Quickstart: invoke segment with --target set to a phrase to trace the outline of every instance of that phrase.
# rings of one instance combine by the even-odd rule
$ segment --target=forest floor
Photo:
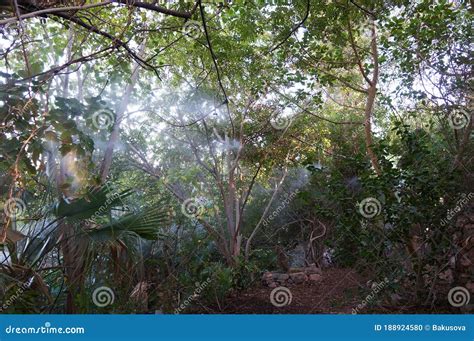
[[[273,289],[259,284],[249,289],[231,294],[226,300],[218,305],[193,309],[192,313],[211,314],[351,314],[354,308],[361,304],[368,294],[367,281],[353,269],[332,268],[324,270],[322,282],[309,282],[288,286],[292,295],[291,303],[282,307],[275,307],[270,301],[270,294]],[[377,313],[405,314],[414,313],[458,313],[450,307],[441,307],[434,310],[432,309],[414,306],[384,307],[365,307],[359,310],[358,314]]]

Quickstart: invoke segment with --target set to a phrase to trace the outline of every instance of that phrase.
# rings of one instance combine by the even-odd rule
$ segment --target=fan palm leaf
[[[63,218],[69,218],[75,220],[82,220],[87,219],[98,213],[103,214],[110,211],[111,207],[123,205],[123,199],[133,194],[133,190],[129,189],[121,192],[113,192],[110,186],[104,185],[100,187],[90,188],[83,197],[70,202],[63,199],[54,207],[54,214],[58,217]]]
[[[160,207],[156,207],[136,213],[131,213],[111,222],[98,227],[86,230],[87,234],[96,241],[103,241],[119,239],[126,233],[132,233],[148,240],[155,240],[165,235],[160,232],[161,227],[168,222],[168,215],[167,211]]]

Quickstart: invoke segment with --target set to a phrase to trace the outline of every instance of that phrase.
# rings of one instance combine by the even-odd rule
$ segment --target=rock
[[[276,285],[274,278],[274,274],[269,272],[267,272],[263,274],[262,278],[262,282],[265,286],[269,286]]]
[[[278,273],[274,273],[273,275],[273,279],[277,281],[284,281],[288,280],[289,276],[288,274]]]
[[[290,269],[292,267],[301,267],[305,265],[306,248],[304,244],[300,242],[294,249],[289,252],[290,265]]]
[[[315,266],[306,267],[304,272],[308,275],[317,274],[322,275],[322,273],[321,269]]]
[[[290,275],[292,273],[297,273],[304,272],[305,268],[297,267],[293,267],[289,269],[289,270]]]
[[[474,293],[474,282],[470,282],[466,284],[466,287],[469,291]]]
[[[322,276],[319,274],[310,274],[309,276],[309,280],[312,281],[320,281],[322,280]]]
[[[272,282],[268,284],[268,287],[272,288],[276,288],[277,286],[278,285],[274,282]]]
[[[305,273],[303,272],[297,272],[299,273],[294,273],[290,274],[290,278],[292,279],[294,283],[302,283],[306,281],[308,279]]]

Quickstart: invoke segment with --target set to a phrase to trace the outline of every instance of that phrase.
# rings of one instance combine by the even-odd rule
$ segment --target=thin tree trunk
[[[274,191],[259,221],[249,237],[246,243],[245,250],[245,260],[248,261],[250,254],[250,249],[251,243],[256,234],[260,228],[277,194],[287,175],[287,171],[286,169],[280,181],[275,187]]]
[[[68,36],[68,42],[66,52],[66,60],[68,63],[71,59],[72,55],[72,50],[74,39],[74,29],[72,25],[69,27]],[[69,87],[69,77],[70,75],[68,71],[69,71],[69,67],[68,66],[65,70],[64,80],[63,87],[63,97],[66,98],[68,97]]]
[[[367,153],[370,159],[372,165],[378,176],[382,174],[377,156],[372,148],[373,144],[371,121],[374,107],[375,99],[377,91],[377,85],[379,74],[378,54],[376,33],[375,24],[371,18],[371,50],[374,66],[372,78],[369,84],[368,92],[368,96],[365,108],[365,120],[364,124],[365,128],[365,139],[366,143]]]
[[[100,174],[101,183],[104,183],[110,171],[112,160],[113,152],[116,145],[118,141],[120,129],[120,125],[129,103],[131,94],[138,78],[140,67],[136,62],[132,68],[133,71],[129,82],[127,85],[121,101],[117,111],[110,138],[108,142],[101,167]],[[144,50],[146,45],[146,40],[141,43],[139,55],[143,55]]]

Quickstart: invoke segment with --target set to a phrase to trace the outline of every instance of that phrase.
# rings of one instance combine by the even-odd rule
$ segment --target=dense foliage
[[[383,292],[392,305],[410,304],[429,307],[446,305],[446,291],[455,284],[467,285],[474,280],[472,269],[467,272],[458,264],[473,246],[448,210],[468,208],[474,186],[472,174],[473,131],[472,4],[463,0],[401,0],[175,1],[153,3],[116,1],[45,3],[1,0],[0,77],[0,192],[3,205],[0,259],[1,310],[9,313],[176,312],[188,296],[193,298],[185,308],[210,306],[219,308],[232,293],[257,285],[263,271],[279,269],[278,255],[303,252],[303,265],[314,263],[321,267],[353,268],[374,283],[388,278],[389,288]],[[108,287],[114,300],[104,307],[91,298],[98,287]],[[446,287],[440,285],[439,274],[451,270]]]

